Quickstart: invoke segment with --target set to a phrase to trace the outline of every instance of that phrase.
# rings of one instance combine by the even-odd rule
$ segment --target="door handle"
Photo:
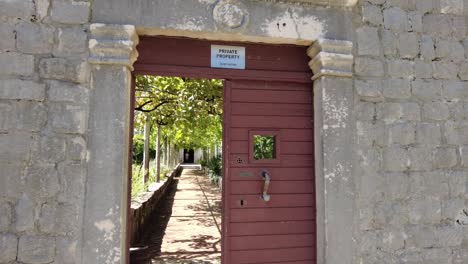
[[[270,183],[271,178],[269,174],[266,170],[263,170],[261,173],[262,178],[263,176],[264,183],[262,195],[262,199],[267,202],[269,201],[271,197],[268,193],[268,191]]]

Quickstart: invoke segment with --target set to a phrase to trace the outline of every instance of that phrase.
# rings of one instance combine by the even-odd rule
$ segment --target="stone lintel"
[[[320,5],[330,6],[341,7],[352,7],[356,5],[357,1],[358,0],[290,0],[290,2],[302,2]]]
[[[311,78],[314,80],[324,76],[332,76],[346,78],[352,78],[352,72],[353,59],[352,50],[353,46],[351,41],[322,39],[315,42],[308,48],[307,53],[311,60],[309,65],[315,75]]]
[[[138,54],[136,47],[139,41],[135,27],[131,25],[126,25],[106,24],[96,23],[90,25],[91,36],[89,41],[90,57],[88,61],[92,64],[111,64],[127,66],[133,71],[133,63],[137,60]]]

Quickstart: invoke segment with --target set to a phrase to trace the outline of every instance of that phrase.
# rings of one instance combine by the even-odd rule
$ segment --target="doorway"
[[[193,149],[184,149],[184,159],[183,163],[194,163],[194,155],[195,153]]]
[[[311,75],[305,46],[269,45],[238,43],[228,43],[177,38],[155,37],[144,37],[137,48],[140,54],[139,59],[135,65],[135,74],[145,74],[175,76],[183,75],[194,78],[214,78],[225,79],[224,94],[223,152],[222,239],[222,263],[316,263],[315,191],[313,131],[313,101]],[[246,66],[244,70],[224,69],[215,69],[210,67],[210,46],[215,45],[244,46],[246,50]]]

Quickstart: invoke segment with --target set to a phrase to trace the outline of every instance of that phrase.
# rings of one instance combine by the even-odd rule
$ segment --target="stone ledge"
[[[139,41],[135,27],[131,25],[127,25],[103,24],[97,23],[90,26],[91,36],[89,43],[90,54],[89,63],[94,64],[108,64],[123,65],[128,67],[133,71],[133,63],[137,60],[138,54],[136,47]]]
[[[309,3],[313,4],[330,6],[341,7],[352,7],[356,5],[357,1],[358,0],[292,0],[289,2],[300,2]]]
[[[336,40],[322,39],[317,41],[311,46],[308,48],[307,52],[308,56],[313,59],[308,63],[314,74],[312,81],[323,76],[333,76],[338,77],[351,78],[353,73],[352,69],[353,61],[352,49],[353,47],[352,42],[348,41]]]

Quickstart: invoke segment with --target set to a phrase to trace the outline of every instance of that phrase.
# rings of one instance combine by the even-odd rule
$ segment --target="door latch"
[[[269,201],[271,197],[268,193],[268,191],[270,183],[271,178],[268,172],[269,171],[263,170],[261,173],[262,178],[263,176],[264,183],[262,195],[262,199],[267,202]]]

